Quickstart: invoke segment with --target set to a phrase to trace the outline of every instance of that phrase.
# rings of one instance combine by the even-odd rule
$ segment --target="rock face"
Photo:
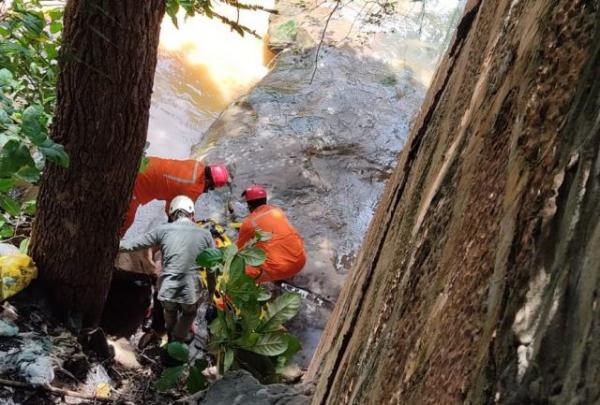
[[[584,404],[600,402],[600,309],[598,301],[600,276],[600,2],[573,0],[470,1],[440,68],[381,201],[357,261],[342,292],[309,372],[317,384],[313,404],[377,404],[524,403]]]
[[[262,385],[250,374],[246,371],[238,370],[229,373],[210,387],[202,399],[197,402],[193,400],[193,403],[213,405],[251,404],[256,405],[306,405],[310,403],[310,386],[293,386],[282,384]]]
[[[401,2],[413,14],[403,28],[410,26],[413,30],[400,33],[392,27],[376,26],[382,31],[375,41],[365,43],[358,34],[365,34],[366,23],[349,36],[355,15],[343,7],[332,18],[328,33],[320,50],[316,73],[315,68],[316,50],[325,22],[335,3],[324,3],[314,8],[301,1],[278,2],[279,16],[271,22],[271,37],[274,48],[282,49],[272,70],[252,92],[227,108],[210,128],[196,149],[196,155],[210,161],[224,161],[235,165],[234,197],[238,198],[243,189],[254,182],[268,187],[272,203],[282,206],[304,238],[308,254],[307,267],[290,282],[315,294],[324,302],[324,306],[307,304],[300,317],[298,331],[304,343],[306,362],[310,357],[323,327],[370,221],[374,208],[408,133],[410,121],[418,110],[426,90],[428,70],[435,64],[444,35],[431,42],[417,40],[419,6],[413,10],[410,2]],[[199,207],[214,206],[221,210],[225,203],[216,193],[209,193],[198,203]],[[437,29],[443,34],[452,15],[448,11]],[[402,59],[408,54],[411,62]]]

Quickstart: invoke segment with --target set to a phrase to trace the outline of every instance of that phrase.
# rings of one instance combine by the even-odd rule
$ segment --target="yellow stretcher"
[[[227,234],[225,226],[222,225],[211,219],[203,220],[197,222],[198,225],[209,230],[215,241],[216,248],[220,248],[232,245],[233,243]],[[222,309],[225,305],[223,296],[220,293],[220,283],[223,275],[219,275],[215,281],[214,292],[212,296],[212,299],[217,308]],[[200,276],[202,283],[205,288],[209,289],[208,277],[208,273],[206,269],[200,269]],[[242,223],[236,223],[232,222],[227,224],[227,228],[234,229],[239,229]]]

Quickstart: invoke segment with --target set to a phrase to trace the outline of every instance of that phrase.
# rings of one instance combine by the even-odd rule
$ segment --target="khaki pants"
[[[190,331],[190,329],[196,316],[199,303],[199,301],[193,304],[184,304],[168,301],[161,301],[164,309],[165,326],[168,334],[174,340],[182,342],[186,342],[192,338]]]

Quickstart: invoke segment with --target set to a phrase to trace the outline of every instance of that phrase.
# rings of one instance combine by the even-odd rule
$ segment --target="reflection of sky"
[[[226,106],[236,98],[245,93],[267,73],[264,42],[249,35],[242,37],[217,20],[209,19],[203,16],[188,18],[179,18],[179,30],[174,26],[168,16],[162,23],[158,65],[155,76],[148,134],[149,147],[148,154],[174,158],[187,158],[190,154],[190,147],[199,141],[203,133]],[[240,11],[240,23],[256,30],[258,34],[264,35],[268,27],[268,14],[264,12]],[[235,20],[237,17],[232,7],[223,6],[217,11]],[[260,2],[266,6],[273,6],[268,2]]]

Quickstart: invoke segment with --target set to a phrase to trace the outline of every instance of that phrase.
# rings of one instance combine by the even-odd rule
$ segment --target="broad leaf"
[[[203,389],[207,386],[207,381],[202,372],[205,369],[194,366],[190,366],[187,382],[187,388],[190,394],[193,394]]]
[[[24,167],[23,167],[17,172],[15,174],[16,177],[30,183],[34,183],[38,181],[41,175],[40,170],[33,166],[26,166]]]
[[[24,254],[27,254],[28,249],[30,240],[30,238],[26,238],[21,241],[19,247],[19,251]]]
[[[24,134],[36,145],[41,145],[46,139],[46,135],[43,127],[41,121],[43,113],[42,107],[38,105],[31,105],[23,111],[22,119],[21,128]]]
[[[39,150],[43,153],[46,158],[53,162],[58,164],[63,167],[68,168],[70,163],[70,159],[68,155],[65,151],[63,146],[54,142],[53,140],[47,137],[43,143],[39,146]]]
[[[276,298],[273,302],[268,304],[267,313],[262,325],[258,329],[265,332],[278,330],[283,323],[293,318],[297,313],[301,304],[301,297],[297,294],[288,292]]]
[[[2,178],[4,179],[0,179],[0,192],[6,192],[10,190],[15,184],[15,180],[11,178]]]
[[[12,72],[5,68],[1,68],[3,69],[0,69],[0,87],[10,85],[13,79],[13,77]]]
[[[179,342],[172,342],[167,345],[167,351],[170,356],[174,359],[183,363],[187,362],[189,358],[189,351],[188,346]]]
[[[247,265],[254,266],[259,266],[265,262],[266,256],[265,252],[256,246],[243,250],[238,254],[243,257]]]
[[[257,298],[258,301],[261,302],[265,302],[271,299],[272,295],[270,292],[262,288]]]
[[[175,387],[179,381],[185,369],[185,365],[181,365],[176,367],[168,368],[164,370],[161,376],[155,385],[157,390],[163,392]]]
[[[223,253],[220,249],[214,248],[207,248],[200,253],[197,257],[196,262],[199,266],[207,268],[211,268],[222,262],[223,258]]]
[[[231,261],[238,251],[237,246],[234,244],[228,246],[221,248],[221,249],[223,253],[224,261],[229,262],[227,261]]]
[[[3,193],[0,193],[0,207],[2,208],[8,213],[13,216],[18,216],[20,213],[20,207],[18,203],[8,195]]]
[[[54,34],[59,32],[61,31],[63,27],[62,23],[58,21],[55,21],[50,24],[50,29],[49,27],[50,32]]]
[[[176,28],[178,28],[177,13],[179,9],[179,1],[177,0],[168,0],[166,6],[166,12],[169,16],[171,19]]]
[[[23,167],[28,166],[35,166],[34,162],[27,147],[23,144],[16,140],[9,140],[0,151],[0,177],[9,177],[14,173],[18,171]]]
[[[228,371],[231,367],[233,363],[234,358],[234,354],[233,350],[229,349],[225,352],[224,359],[224,372]]]
[[[262,335],[252,332],[248,332],[250,333],[246,333],[240,337],[231,342],[233,343],[232,344],[239,348],[246,349],[253,346],[257,343],[258,340]]]
[[[255,345],[246,349],[246,350],[262,355],[272,357],[277,356],[283,353],[287,350],[288,342],[284,336],[280,334],[270,333],[272,334],[261,335]]]
[[[290,334],[284,335],[288,343],[288,346],[285,352],[280,355],[278,359],[278,366],[282,367],[288,364],[290,360],[296,353],[302,349],[301,343],[298,338]]]

